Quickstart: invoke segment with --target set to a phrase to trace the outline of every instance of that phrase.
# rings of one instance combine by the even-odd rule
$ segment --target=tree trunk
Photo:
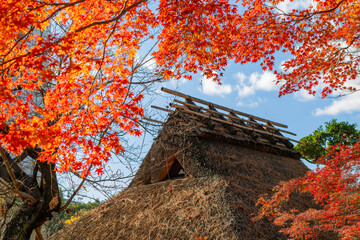
[[[39,208],[40,210],[40,204],[32,205],[28,205],[28,203],[23,203],[13,214],[12,212],[12,217],[9,222],[5,226],[5,230],[1,236],[0,240],[28,240],[30,237],[33,230],[39,223],[37,223]]]
[[[50,202],[46,201],[41,201],[34,205],[28,202],[25,202],[21,204],[20,208],[17,209],[11,214],[12,216],[8,223],[5,226],[4,233],[0,235],[0,240],[28,240],[31,235],[33,230],[43,225],[43,223],[52,218],[52,214],[50,213],[57,211],[60,206],[60,199],[58,196],[54,196],[53,200]],[[55,207],[55,209],[52,208]]]
[[[36,228],[35,229],[35,240],[44,240],[44,239],[41,232],[41,226]]]
[[[36,179],[38,176],[35,171],[36,175],[32,177],[28,176],[10,157],[8,157],[14,171],[14,174],[20,184],[20,191],[29,194],[37,202],[33,203],[27,199],[21,197],[21,203],[19,207],[14,206],[14,207],[10,209],[10,213],[11,217],[4,227],[4,232],[0,235],[0,240],[28,240],[30,237],[32,232],[35,228],[40,227],[43,223],[52,218],[52,212],[56,212],[59,211],[61,202],[59,194],[58,184],[56,174],[54,170],[56,164],[37,162],[37,167],[41,174],[40,177],[41,179],[39,184]],[[8,175],[0,161],[0,177],[11,184],[12,183],[9,178]],[[32,153],[31,157],[37,160],[37,153]]]

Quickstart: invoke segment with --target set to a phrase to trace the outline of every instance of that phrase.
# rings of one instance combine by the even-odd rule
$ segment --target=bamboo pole
[[[219,105],[209,102],[203,100],[187,95],[183,94],[179,92],[175,91],[162,87],[161,90],[170,94],[181,97],[190,99],[196,102],[207,105],[211,105],[219,109],[226,111],[231,112],[250,118],[258,120],[264,122],[268,122],[274,125],[285,128],[288,128],[288,126],[283,124],[272,121],[262,118],[258,117],[248,114],[235,110]]]
[[[175,102],[182,104],[185,106],[189,106],[197,108],[201,110],[207,111],[207,112],[216,114],[228,117],[234,119],[247,122],[250,122],[249,120],[237,117],[236,115],[226,114],[228,113],[223,113],[209,109],[201,107],[201,106],[194,105],[184,102],[180,101],[175,99]],[[251,123],[274,130],[279,131],[296,136],[296,134],[289,131],[277,128],[271,126],[256,122],[252,122]],[[184,109],[183,106],[181,106],[174,104],[170,104],[170,106],[178,107]]]

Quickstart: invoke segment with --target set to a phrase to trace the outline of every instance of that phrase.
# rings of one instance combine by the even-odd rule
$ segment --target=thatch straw
[[[218,177],[211,177],[209,178],[194,178],[173,180],[149,185],[130,188],[124,191],[107,203],[102,205],[97,209],[84,216],[67,228],[54,236],[50,239],[150,239],[196,239],[200,238],[205,239],[215,239],[216,237],[224,239],[235,239],[235,234],[231,227],[233,221],[230,210],[225,198],[225,193],[227,184]]]
[[[172,115],[157,138],[129,187],[111,200],[81,218],[65,229],[54,235],[51,239],[148,239],[243,239],[247,240],[258,239],[286,239],[287,236],[280,234],[277,227],[265,219],[254,223],[251,219],[257,214],[258,209],[255,205],[260,195],[270,194],[274,186],[280,182],[304,175],[307,169],[293,149],[284,150],[275,146],[263,145],[259,142],[242,144],[241,142],[225,138],[202,137],[198,127],[206,127],[207,123],[187,121],[182,118]],[[174,159],[181,165],[186,174],[185,178],[163,181],[159,178]],[[302,198],[297,197],[290,203],[301,209],[309,208],[311,202]]]

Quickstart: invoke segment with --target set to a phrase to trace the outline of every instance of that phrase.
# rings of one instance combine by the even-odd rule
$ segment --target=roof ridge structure
[[[201,137],[216,138],[251,148],[256,148],[257,150],[280,154],[286,156],[293,156],[297,159],[300,155],[294,148],[293,142],[302,143],[298,141],[282,134],[286,134],[296,136],[296,134],[287,130],[287,125],[249,114],[232,109],[188,95],[172,90],[163,87],[161,90],[174,96],[183,98],[183,100],[174,99],[174,102],[169,104],[172,109],[155,106],[153,108],[170,113],[168,119],[177,118],[184,122],[196,125],[193,130]],[[165,122],[148,118],[146,120],[159,123],[165,126]]]

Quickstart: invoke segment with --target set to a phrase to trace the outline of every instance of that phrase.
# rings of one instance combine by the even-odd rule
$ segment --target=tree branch
[[[5,151],[1,146],[0,149],[0,153],[7,170],[12,181],[14,185],[16,190],[19,190],[19,186],[16,180],[15,176],[13,172],[13,170],[6,156]]]
[[[70,7],[85,1],[86,0],[81,0],[71,3],[62,3],[54,4],[56,3],[52,4],[43,2],[45,3],[43,4],[54,6],[63,6],[57,9],[48,17],[44,20],[41,22],[45,22],[47,21],[53,17],[59,12],[66,8]]]
[[[92,23],[88,25],[78,29],[74,32],[80,32],[86,29],[97,25],[101,25],[110,23],[114,21],[117,21],[129,11],[133,8],[134,8],[141,4],[142,3],[148,1],[146,0],[141,0],[126,8],[125,9],[127,1],[124,5],[124,8],[120,13],[119,15],[111,19],[103,21],[95,22]]]
[[[34,204],[38,201],[37,200],[31,196],[32,195],[26,193],[13,188],[9,185],[3,180],[0,177],[0,183],[4,185],[6,188],[10,190],[16,194],[18,194],[20,196],[29,200]]]
[[[71,202],[72,200],[79,191],[86,180],[87,176],[85,176],[77,188],[73,193],[66,203],[64,203],[66,204],[57,211],[60,212],[66,209]]]

